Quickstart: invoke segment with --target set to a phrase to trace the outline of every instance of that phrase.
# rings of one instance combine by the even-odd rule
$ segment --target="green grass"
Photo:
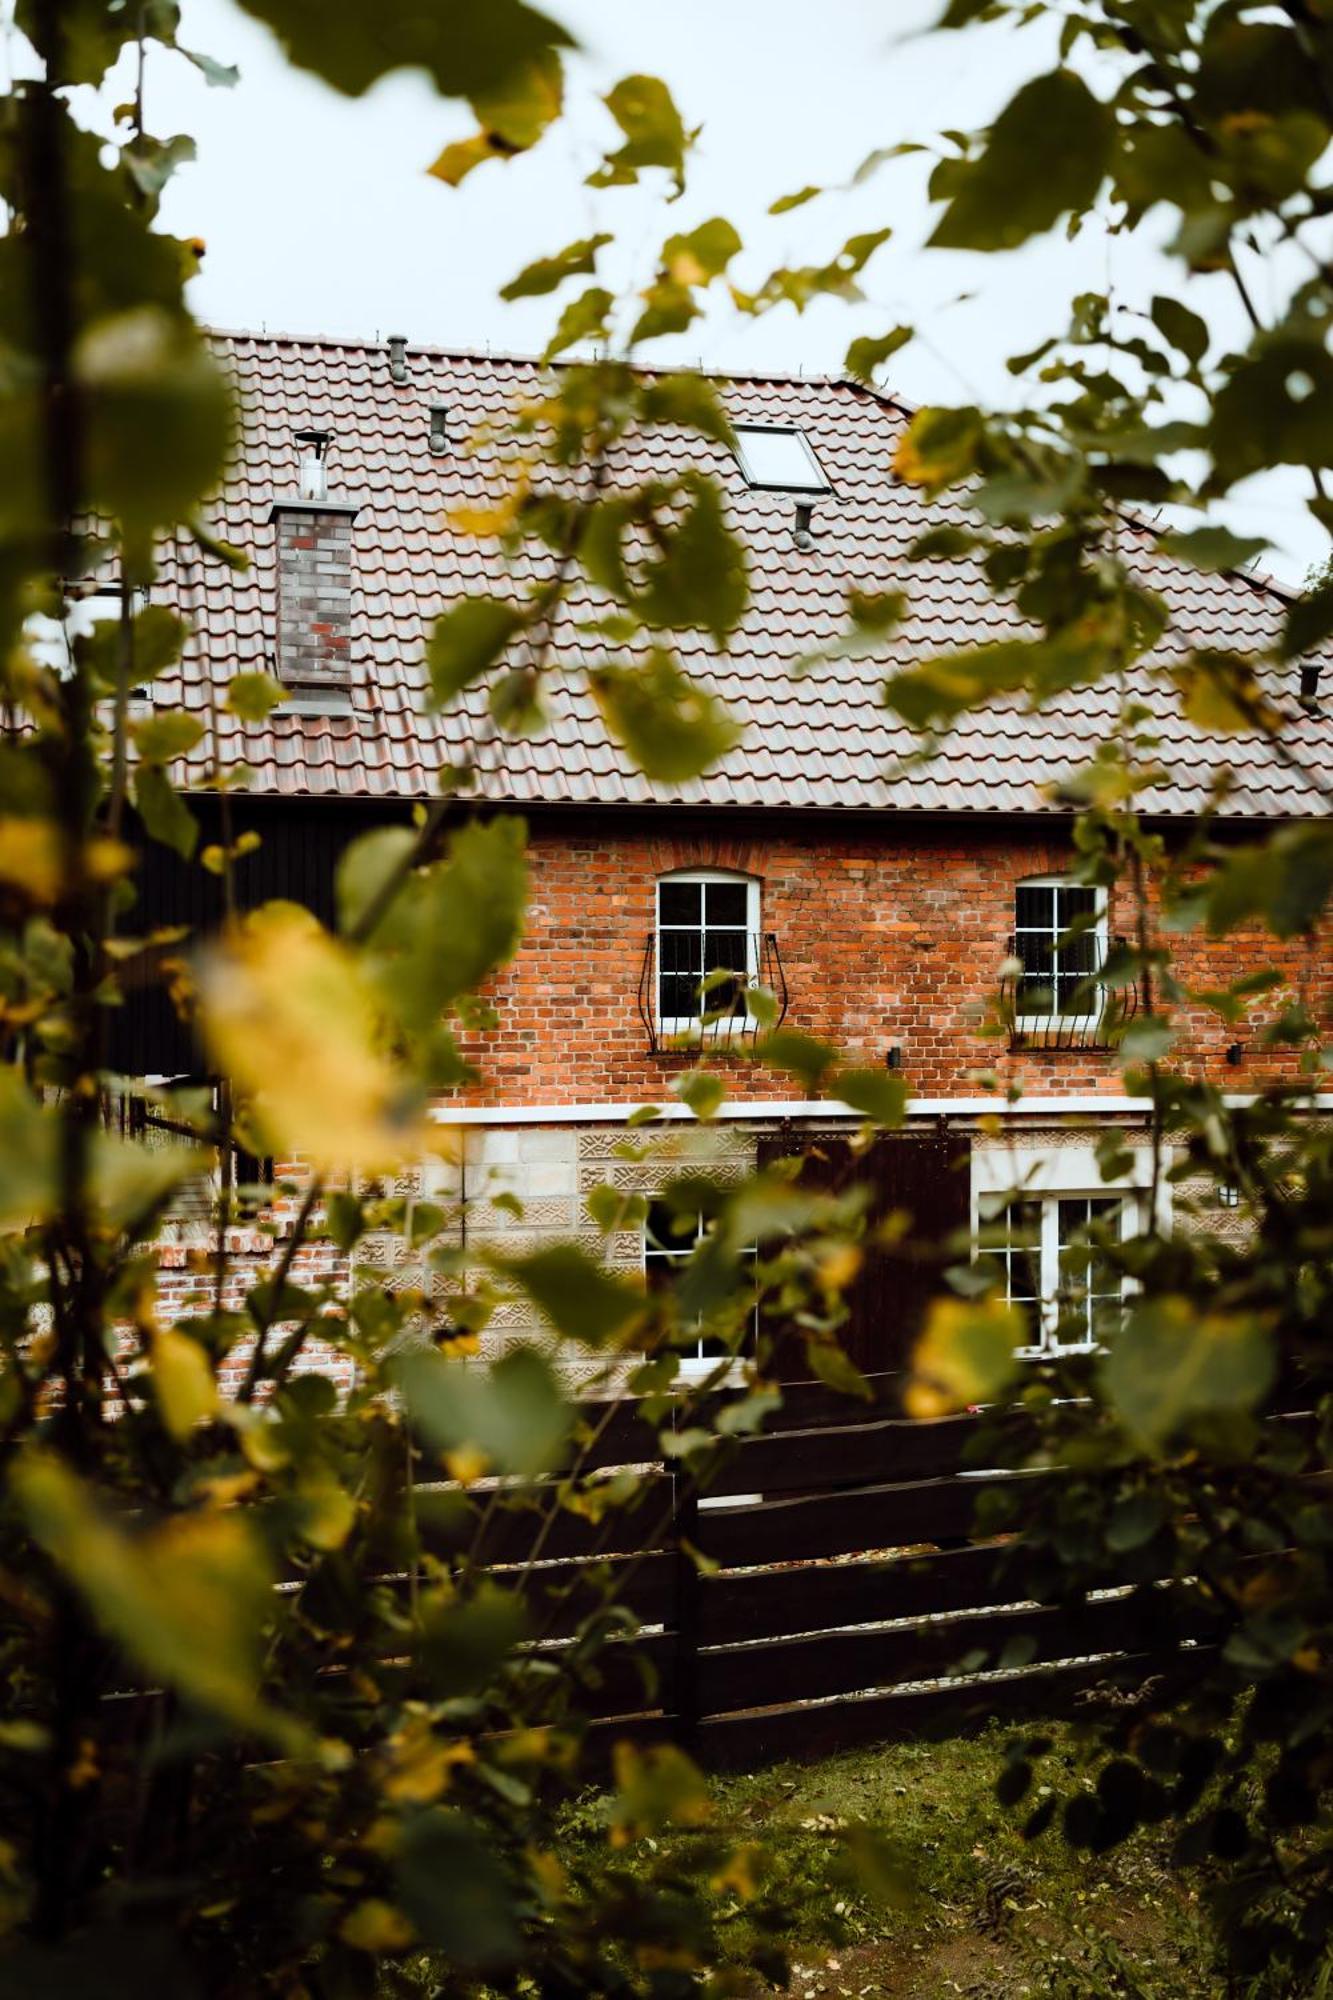
[[[762,1843],[772,1861],[756,1899],[729,1898],[718,1932],[727,1958],[742,1963],[769,1902],[791,1912],[778,1936],[795,1969],[791,1990],[798,1995],[937,2000],[960,1994],[996,2000],[1094,2000],[1115,1994],[1137,2000],[1193,2000],[1227,1991],[1215,1967],[1201,1895],[1171,1867],[1167,1834],[1145,1833],[1106,1856],[1074,1854],[1055,1828],[1029,1844],[1018,1833],[1037,1796],[1012,1815],[997,1803],[993,1789],[1008,1729],[971,1738],[890,1745],[847,1753],[813,1765],[783,1765],[714,1781],[716,1832]],[[850,1866],[843,1828],[863,1823],[877,1830],[901,1880],[888,1896],[872,1895]],[[561,1845],[570,1860],[595,1871],[605,1850],[605,1802],[588,1796],[568,1812]],[[704,1865],[708,1849],[701,1837],[682,1833],[640,1855],[645,1871]],[[1075,1739],[1056,1732],[1057,1756],[1072,1774],[1078,1766]],[[624,1866],[623,1852],[605,1865]]]

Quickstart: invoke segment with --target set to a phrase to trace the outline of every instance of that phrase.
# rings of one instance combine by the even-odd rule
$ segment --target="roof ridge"
[[[769,368],[738,369],[683,361],[662,363],[628,363],[636,372],[648,374],[696,374],[728,381],[767,381],[795,386],[865,388],[843,370],[807,372]],[[221,342],[250,341],[298,347],[353,349],[388,353],[389,336],[365,336],[325,333],[299,333],[278,329],[205,325],[202,330],[207,338]],[[581,357],[545,361],[539,354],[488,346],[484,348],[417,340],[405,335],[408,353],[445,359],[470,360],[545,368],[557,368],[577,365]]]

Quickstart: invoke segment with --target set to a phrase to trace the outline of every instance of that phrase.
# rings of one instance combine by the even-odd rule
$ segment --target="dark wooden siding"
[[[339,856],[349,842],[377,825],[403,822],[408,807],[358,802],[233,800],[231,808],[231,838],[250,830],[260,834],[261,846],[236,864],[235,883],[239,906],[245,909],[276,898],[300,903],[325,922],[332,922],[334,877]],[[127,978],[126,1004],[111,1017],[110,1066],[132,1076],[201,1074],[203,1061],[189,1026],[179,1020],[153,966]],[[165,926],[189,925],[193,943],[207,937],[220,923],[224,906],[223,883],[196,860],[186,863],[162,844],[140,837],[136,906],[123,923],[125,932],[145,936]],[[219,801],[206,797],[191,802],[200,826],[199,849],[221,840]]]

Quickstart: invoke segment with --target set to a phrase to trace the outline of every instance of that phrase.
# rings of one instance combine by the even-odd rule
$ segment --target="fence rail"
[[[710,1763],[754,1763],[778,1755],[811,1755],[907,1730],[1018,1708],[1050,1712],[1087,1684],[1135,1672],[1191,1671],[1214,1638],[1206,1606],[1177,1581],[1153,1578],[1067,1606],[1025,1602],[1011,1539],[974,1540],[977,1499],[985,1492],[1024,1497],[1061,1473],[996,1470],[996,1414],[913,1421],[885,1415],[893,1377],[875,1377],[876,1403],[857,1407],[818,1384],[791,1384],[763,1435],[734,1439],[698,1485],[634,1404],[581,1406],[579,1474],[635,1467],[642,1482],[633,1504],[595,1520],[561,1506],[563,1474],[508,1491],[503,1509],[484,1486],[465,1495],[423,1475],[416,1487],[422,1545],[433,1554],[469,1553],[472,1564],[524,1589],[539,1649],[559,1660],[589,1614],[613,1599],[640,1621],[639,1636],[604,1647],[596,1657],[594,1741],[619,1733],[683,1740]],[[410,1577],[377,1579],[407,1607]],[[999,1421],[1020,1442],[1027,1419],[1015,1411]],[[1305,1429],[1312,1420],[1296,1411],[1273,1421]],[[448,1502],[435,1517],[432,1487]]]

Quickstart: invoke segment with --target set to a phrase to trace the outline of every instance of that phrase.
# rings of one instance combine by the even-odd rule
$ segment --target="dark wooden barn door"
[[[850,1315],[839,1336],[851,1359],[867,1374],[905,1366],[929,1302],[939,1289],[944,1245],[953,1232],[967,1228],[970,1220],[969,1141],[960,1134],[936,1126],[927,1131],[882,1135],[864,1153],[854,1153],[848,1141],[791,1131],[759,1136],[757,1152],[759,1166],[803,1153],[800,1184],[836,1192],[864,1184],[869,1187],[868,1230],[898,1209],[913,1218],[900,1241],[889,1247],[867,1244],[865,1261],[847,1299]],[[790,1379],[809,1372],[797,1345],[781,1371]]]

